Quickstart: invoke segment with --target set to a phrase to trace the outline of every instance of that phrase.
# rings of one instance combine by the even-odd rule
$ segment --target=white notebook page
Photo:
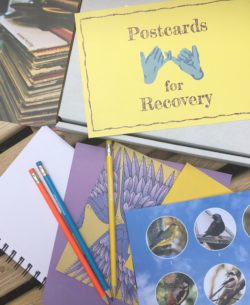
[[[57,229],[57,223],[29,173],[28,170],[32,167],[36,168],[35,162],[41,160],[49,172],[63,199],[65,193],[72,160],[74,149],[67,143],[47,127],[42,127],[0,178],[0,249],[6,243],[9,245],[6,251],[6,255],[10,255],[13,249],[18,253],[13,258],[17,263],[21,255],[26,260],[22,263],[22,267],[26,268],[29,263],[33,265],[30,274],[34,275],[37,270],[41,272],[38,280],[42,282],[47,275]]]

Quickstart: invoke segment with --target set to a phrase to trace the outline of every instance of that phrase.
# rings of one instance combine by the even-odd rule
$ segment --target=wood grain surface
[[[170,152],[157,150],[152,148],[140,147],[134,145],[131,147],[149,156],[154,158],[184,163],[188,162],[195,166],[203,167],[208,169],[224,171],[233,174],[233,178],[230,187],[233,191],[238,191],[250,189],[250,169],[235,166],[221,162],[213,161],[194,157],[174,154]],[[23,269],[21,267],[16,270],[13,267],[15,263],[14,262],[6,263],[7,257],[4,255],[0,257],[0,296],[9,291],[21,285],[30,279],[30,275],[22,276]],[[2,174],[30,140],[33,135],[30,135],[0,155],[0,176]],[[8,303],[10,305],[42,305],[41,301],[43,289],[34,288],[24,295]],[[20,130],[22,127],[16,125],[0,122],[0,143]],[[86,142],[86,136],[66,133],[62,132],[57,133],[69,143],[74,146],[76,142]],[[34,134],[36,131],[34,128]]]
[[[11,123],[4,122],[0,121],[0,143],[4,142],[6,140],[12,136],[16,134],[16,133],[24,128],[24,126],[19,125]]]

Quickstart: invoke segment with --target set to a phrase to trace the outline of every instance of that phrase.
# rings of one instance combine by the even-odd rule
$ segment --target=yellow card
[[[250,2],[246,0],[181,0],[153,4],[118,8],[100,11],[80,13],[76,15],[76,25],[81,64],[82,79],[89,136],[93,137],[137,132],[238,120],[250,119],[249,73],[250,69]]]
[[[162,204],[176,203],[177,202],[192,200],[214,196],[218,196],[232,192],[226,187],[202,172],[196,168],[189,164],[186,164],[172,187],[164,200]]]

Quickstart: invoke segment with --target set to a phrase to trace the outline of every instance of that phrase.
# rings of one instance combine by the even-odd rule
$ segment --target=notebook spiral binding
[[[31,290],[34,288],[36,288],[40,289],[44,286],[46,281],[46,276],[41,283],[38,279],[40,275],[40,271],[36,271],[33,277],[32,277],[25,282],[19,286],[4,294],[5,295],[0,295],[0,305],[4,305],[12,301]],[[20,266],[24,268],[23,272],[21,274],[22,276],[26,276],[30,271],[33,267],[32,264],[28,263],[25,269],[24,265],[25,263],[25,258],[21,256],[20,256],[18,260],[15,259],[16,263],[14,266],[14,269],[17,270]],[[16,250],[12,250],[10,254],[8,255],[7,256],[6,262],[9,263],[18,255]],[[0,256],[1,258],[6,252],[9,248],[9,244],[5,243],[0,248]]]

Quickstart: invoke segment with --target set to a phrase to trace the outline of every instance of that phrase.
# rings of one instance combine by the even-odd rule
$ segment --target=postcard
[[[173,168],[122,145],[115,143],[113,147],[114,149],[114,180],[115,202],[116,224],[117,254],[117,274],[116,301],[123,302],[117,304],[137,304],[137,294],[135,278],[133,270],[127,267],[126,263],[130,256],[129,249],[129,242],[125,220],[125,211],[134,208],[142,208],[156,205],[161,203],[171,188],[179,173],[179,171]],[[105,161],[98,178],[86,202],[82,202],[82,208],[78,218],[78,223],[79,229],[106,280],[110,284],[109,236],[107,190]],[[89,279],[69,244],[68,243],[58,263],[57,270],[83,283],[83,285],[90,285]]]
[[[209,197],[226,194],[231,192],[227,187],[213,179],[209,176],[198,169],[189,164],[186,164],[178,176],[175,182],[169,191],[164,199],[161,204],[172,204],[177,202]],[[131,251],[129,257],[126,263],[126,267],[130,269],[130,270],[134,270],[133,265],[133,261]]]
[[[193,0],[189,1],[178,0],[159,3],[135,6],[125,6],[120,8],[76,14],[76,24],[82,76],[82,80],[89,136],[94,137],[196,125],[248,119],[250,115],[248,81],[250,41],[250,3],[246,0]],[[237,53],[237,60],[232,60]],[[227,17],[222,19],[222,15]]]
[[[213,304],[218,305],[247,304],[250,297],[250,292],[248,288],[250,281],[249,267],[250,233],[250,191],[243,192],[189,201],[168,205],[164,205],[146,209],[126,211],[126,218],[134,265],[140,305],[208,305]]]

